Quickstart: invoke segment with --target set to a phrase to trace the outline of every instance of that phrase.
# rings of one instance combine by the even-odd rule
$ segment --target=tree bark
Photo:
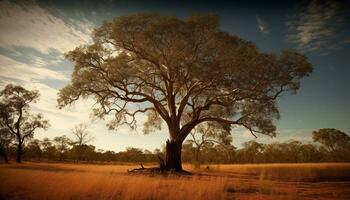
[[[8,159],[7,155],[5,154],[3,154],[4,159],[7,164],[9,162]]]
[[[195,151],[195,157],[194,164],[195,168],[199,169],[201,164],[201,159],[200,155],[201,151],[200,153],[200,147],[197,147]]]
[[[166,145],[166,155],[165,164],[166,170],[178,171],[182,171],[181,153],[182,149],[182,142],[172,141],[167,140]]]
[[[16,161],[17,163],[21,163],[22,161],[23,150],[22,145],[20,142],[17,147],[17,154]]]
[[[8,158],[6,152],[6,147],[5,147],[2,145],[0,145],[0,154],[4,159],[5,162],[8,163]]]

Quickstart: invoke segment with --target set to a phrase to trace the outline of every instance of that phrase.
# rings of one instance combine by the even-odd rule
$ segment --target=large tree
[[[313,68],[305,56],[292,50],[286,50],[278,54],[260,53],[255,45],[234,35],[219,30],[219,17],[213,14],[203,15],[193,15],[184,20],[171,16],[162,16],[158,14],[136,14],[117,18],[111,22],[107,22],[94,31],[92,44],[78,47],[65,56],[75,64],[70,84],[59,91],[58,103],[61,108],[74,102],[80,98],[94,97],[97,106],[94,110],[96,115],[102,117],[113,112],[115,117],[109,124],[109,128],[114,128],[118,125],[125,124],[135,127],[137,113],[147,113],[149,119],[144,123],[146,133],[161,128],[164,121],[169,133],[169,138],[166,144],[166,168],[170,170],[182,170],[181,159],[181,150],[183,142],[194,127],[203,122],[215,122],[227,125],[245,127],[253,134],[259,133],[274,136],[275,132],[274,120],[279,118],[279,114],[276,104],[276,99],[285,91],[296,92],[299,87],[299,80],[311,72]]]
[[[1,128],[3,128],[14,137],[16,142],[17,148],[17,153],[16,162],[22,162],[23,148],[26,140],[32,138],[36,130],[40,128],[46,129],[49,125],[48,121],[43,119],[42,114],[30,114],[30,104],[36,102],[39,96],[38,91],[31,91],[27,90],[20,86],[16,86],[11,84],[7,84],[4,89],[0,91],[0,122]]]

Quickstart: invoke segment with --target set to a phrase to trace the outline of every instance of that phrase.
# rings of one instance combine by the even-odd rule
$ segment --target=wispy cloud
[[[86,20],[82,19],[78,20],[72,20],[68,22],[51,14],[46,10],[34,3],[20,4],[11,3],[6,1],[1,1],[0,4],[1,9],[0,16],[0,45],[5,48],[18,47],[27,47],[35,49],[40,52],[47,53],[51,50],[55,50],[62,53],[72,49],[79,45],[90,41],[90,34],[93,29],[94,25]]]
[[[12,2],[0,1],[0,90],[8,83],[20,85],[30,90],[37,89],[40,94],[40,99],[37,103],[32,105],[33,112],[38,112],[43,113],[45,118],[50,120],[51,127],[47,131],[39,130],[36,134],[35,138],[40,138],[47,137],[52,138],[64,134],[70,135],[70,128],[79,123],[88,123],[93,125],[89,126],[91,133],[97,133],[103,137],[96,137],[94,143],[98,148],[115,149],[130,146],[132,140],[136,138],[141,138],[137,146],[141,147],[145,147],[145,140],[141,134],[138,136],[129,136],[130,130],[126,125],[119,128],[118,133],[125,134],[124,143],[117,145],[114,142],[116,134],[110,134],[105,125],[105,122],[95,120],[93,124],[90,117],[93,104],[93,100],[82,100],[78,101],[72,106],[59,110],[57,107],[57,94],[60,88],[69,81],[69,75],[72,71],[72,64],[62,58],[64,53],[80,45],[85,44],[91,41],[91,33],[95,25],[86,19],[84,13],[69,13],[65,10],[60,10],[54,7],[47,8],[41,7],[33,1],[26,3],[21,2],[18,4]],[[145,120],[145,114],[138,116],[138,125],[137,132],[142,133],[142,125]],[[131,144],[137,144],[134,140]]]
[[[59,72],[45,68],[41,67],[31,66],[24,63],[19,62],[8,57],[1,55],[0,56],[0,77],[16,80],[18,82],[28,82],[42,80],[62,80],[64,81],[69,79],[63,74]],[[43,64],[44,61],[40,60],[37,61],[39,65]]]
[[[270,31],[269,30],[268,24],[264,21],[258,16],[256,17],[257,19],[257,23],[259,31],[264,34],[269,34]]]
[[[30,90],[37,89],[41,95],[40,99],[37,103],[32,105],[34,112],[40,112],[44,114],[45,118],[50,120],[51,126],[47,133],[41,135],[52,137],[65,133],[69,133],[69,130],[74,124],[88,121],[90,110],[86,109],[89,105],[85,102],[80,102],[73,108],[61,110],[57,109],[57,97],[58,89],[48,86],[61,81],[61,85],[69,80],[67,74],[63,72],[62,64],[63,60],[63,53],[90,40],[90,35],[93,25],[83,19],[71,19],[68,21],[53,15],[47,10],[39,6],[33,2],[16,4],[1,0],[0,5],[1,9],[0,14],[0,46],[2,50],[0,56],[0,88],[3,88],[6,84],[11,83],[20,85]],[[39,130],[39,135],[45,132]],[[78,113],[76,109],[80,109]]]
[[[328,1],[309,1],[308,5],[303,5],[297,8],[299,11],[294,15],[289,17],[286,23],[288,30],[286,37],[288,42],[296,44],[298,49],[304,52],[316,52],[322,55],[328,54],[333,50],[341,48],[346,42],[346,38],[345,37],[349,31],[348,26],[350,22],[349,13],[350,8],[349,8],[348,4],[330,0]]]

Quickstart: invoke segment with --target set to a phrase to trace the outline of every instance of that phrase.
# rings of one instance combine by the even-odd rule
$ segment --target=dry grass
[[[211,167],[217,171],[231,173],[237,173],[241,175],[257,176],[261,179],[299,181],[335,181],[350,180],[350,163],[279,163],[277,164],[251,164],[229,165],[212,165]]]
[[[211,165],[209,171],[203,170],[196,171],[194,176],[156,176],[134,175],[127,174],[126,170],[137,166],[134,165],[106,165],[26,163],[20,164],[0,165],[0,199],[103,199],[142,199],[152,200],[163,199],[192,199],[284,199],[350,199],[350,164],[335,164],[331,163],[321,164],[269,164],[247,165]],[[194,171],[189,164],[184,166],[187,170]]]

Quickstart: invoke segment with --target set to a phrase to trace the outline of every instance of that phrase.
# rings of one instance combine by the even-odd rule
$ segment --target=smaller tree
[[[240,162],[247,163],[257,163],[261,159],[263,151],[264,151],[264,144],[260,143],[257,142],[252,140],[253,141],[250,141],[243,143],[243,148],[238,151],[237,152],[238,155],[237,156]]]
[[[311,163],[323,161],[323,157],[322,155],[314,144],[303,144],[301,147],[301,161],[304,162],[313,162]]]
[[[302,151],[302,143],[300,141],[292,140],[285,144],[285,147],[284,151],[286,152],[286,156],[290,159],[288,161],[290,162],[297,163],[301,160],[300,159]]]
[[[88,128],[86,124],[77,124],[71,131],[74,137],[73,142],[73,144],[81,146],[82,145],[86,144],[90,142],[94,139],[90,134],[88,131]]]
[[[209,123],[203,123],[197,126],[190,134],[192,138],[192,139],[187,140],[188,143],[195,146],[194,159],[195,167],[200,167],[201,159],[201,153],[202,149],[205,145],[212,144],[217,144],[223,147],[227,147],[231,145],[232,139],[230,132],[230,126],[225,126],[221,124],[217,123],[211,123],[207,122]]]
[[[43,117],[41,113],[34,115],[30,114],[30,110],[29,108],[31,103],[35,103],[38,99],[39,95],[38,91],[31,91],[27,90],[20,86],[16,86],[9,83],[0,93],[0,124],[1,128],[5,128],[7,132],[8,132],[14,136],[17,144],[17,155],[16,162],[22,162],[23,148],[26,140],[32,138],[34,134],[35,130],[40,128],[47,129],[49,125],[48,121],[43,119]]]
[[[40,160],[42,158],[43,152],[41,146],[41,141],[37,139],[33,139],[35,140],[31,140],[26,146],[26,152],[25,157],[32,159],[36,159]]]
[[[116,155],[114,154],[117,154],[113,151],[107,150],[109,151],[101,152],[100,152],[102,156],[102,160],[105,161],[116,161]]]
[[[349,159],[350,160],[349,158],[345,158],[350,154],[350,137],[345,133],[339,130],[332,128],[324,128],[313,132],[313,138],[314,142],[318,142],[322,144],[326,150],[327,152],[334,161],[337,161]]]
[[[64,136],[55,137],[53,140],[55,144],[57,152],[58,152],[59,156],[59,159],[61,162],[64,158],[66,153],[69,149],[69,148],[72,143],[71,141],[67,136],[63,135]]]
[[[142,151],[142,149],[130,147],[127,147],[125,151],[121,152],[120,152],[116,154],[118,161],[128,162],[132,162],[145,161],[145,156]]]
[[[56,153],[57,153],[56,149],[52,142],[49,138],[45,138],[41,141],[41,145],[42,149],[44,155],[47,160],[51,160],[56,157]]]
[[[73,147],[72,152],[74,152],[75,158],[78,160],[82,160],[83,158],[83,154],[87,153],[85,151],[89,150],[87,143],[91,142],[93,139],[88,130],[88,128],[86,124],[77,124],[71,131],[74,137],[72,140]]]
[[[75,145],[71,150],[72,154],[73,152],[74,160],[85,161],[92,161],[94,158],[96,153],[95,150],[96,147],[92,145],[82,144],[84,145]]]

